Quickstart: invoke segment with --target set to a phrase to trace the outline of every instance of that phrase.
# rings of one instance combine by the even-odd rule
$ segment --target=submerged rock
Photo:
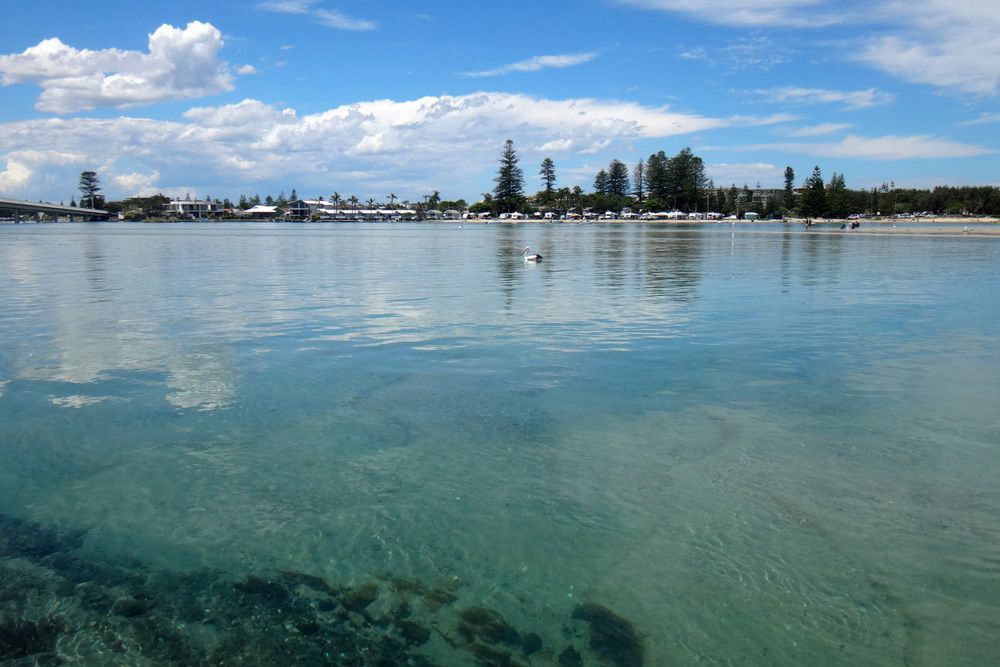
[[[20,557],[32,559],[42,558],[58,552],[76,549],[82,545],[83,532],[60,530],[43,526],[34,522],[21,520],[7,515],[0,514],[0,557]]]
[[[602,605],[590,602],[576,606],[573,612],[572,618],[587,622],[590,627],[590,649],[616,667],[641,667],[644,663],[644,654],[642,640],[632,624]]]
[[[315,591],[329,594],[333,594],[335,591],[326,581],[319,577],[302,573],[285,571],[280,573],[290,585],[302,585]]]
[[[519,633],[505,621],[501,615],[494,611],[479,607],[475,607],[464,610],[460,615],[462,622],[458,631],[466,637],[476,637],[490,644],[504,643],[513,646],[518,646],[522,642]]]
[[[356,586],[338,586],[313,575],[296,572],[251,573],[240,580],[221,570],[202,569],[184,573],[153,569],[132,559],[93,559],[77,552],[81,534],[0,516],[0,664],[58,664],[63,658],[63,641],[81,662],[171,665],[244,664],[328,664],[429,667],[431,660],[422,650],[455,652],[442,658],[445,664],[474,662],[486,666],[516,667],[531,663],[552,665],[556,658],[537,633],[516,630],[496,611],[478,606],[456,611],[458,579],[430,581],[386,577]],[[25,619],[25,599],[62,611],[59,616]],[[575,649],[566,651],[560,665],[583,665]],[[457,622],[458,633],[442,633],[442,628]]]
[[[523,639],[522,650],[524,654],[529,656],[541,650],[543,646],[543,642],[541,638],[538,634],[532,632],[525,635]]]
[[[113,605],[112,610],[115,614],[126,617],[136,617],[144,614],[155,606],[155,602],[148,599],[137,599],[130,597],[126,597],[117,600]]]
[[[560,653],[558,660],[559,667],[583,667],[583,660],[582,656],[576,648],[572,646],[569,646]]]
[[[270,604],[279,604],[288,600],[290,593],[281,583],[267,579],[251,575],[241,582],[237,582],[234,586],[236,590],[259,599]]]
[[[404,639],[410,643],[418,646],[424,644],[430,639],[431,631],[415,622],[406,620],[398,621],[396,625]]]
[[[378,598],[379,593],[379,589],[377,585],[373,583],[369,583],[354,588],[348,589],[342,593],[341,600],[341,604],[349,610],[361,613]]]
[[[62,629],[62,621],[57,618],[48,618],[37,621],[18,620],[0,625],[0,661],[12,660],[54,651],[56,640]]]
[[[501,651],[479,643],[475,643],[468,646],[468,650],[472,653],[478,664],[484,667],[516,667],[520,663],[516,663],[509,652]]]
[[[423,595],[423,599],[429,608],[433,611],[438,611],[441,607],[454,604],[459,598],[449,591],[442,588],[428,589]]]

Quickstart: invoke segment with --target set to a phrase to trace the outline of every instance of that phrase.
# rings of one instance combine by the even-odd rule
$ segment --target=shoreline
[[[485,218],[441,220],[406,221],[405,223],[439,225],[588,225],[702,227],[704,231],[720,231],[754,227],[753,234],[772,234],[842,235],[846,234],[954,237],[970,236],[983,237],[1000,237],[1000,218],[979,216],[974,218],[944,217],[930,219],[916,218],[902,219],[865,219],[857,229],[841,228],[844,223],[857,222],[844,219],[814,219],[810,227],[805,227],[805,219],[738,221],[676,220],[668,221],[626,220],[590,220],[570,221],[548,220],[500,220]],[[340,224],[385,224],[373,221],[295,221],[224,219],[199,221],[189,220],[154,220],[124,221],[140,224],[220,224],[232,222],[242,223],[335,225]],[[21,221],[26,225],[95,224],[63,221]],[[104,221],[99,224],[122,224],[118,221]],[[773,228],[760,229],[765,225]]]

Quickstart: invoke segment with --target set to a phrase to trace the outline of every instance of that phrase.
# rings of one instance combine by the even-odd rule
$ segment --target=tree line
[[[992,186],[941,186],[928,190],[898,188],[890,181],[876,188],[856,190],[848,188],[844,174],[833,173],[828,181],[824,181],[820,167],[816,166],[800,187],[796,185],[794,169],[789,165],[784,171],[784,189],[741,186],[717,187],[707,176],[703,159],[686,147],[670,158],[661,150],[635,163],[631,169],[621,160],[614,159],[594,176],[592,191],[586,192],[580,187],[558,188],[555,164],[549,156],[542,160],[539,172],[542,188],[533,195],[526,195],[523,171],[513,141],[508,139],[503,149],[493,191],[469,209],[473,212],[510,213],[555,210],[580,212],[629,209],[651,211],[712,212],[743,217],[748,211],[771,217],[790,216],[840,218],[855,214],[888,215],[923,212],[941,214],[1000,215],[1000,188]]]
[[[423,196],[421,201],[412,202],[389,192],[383,201],[370,197],[363,201],[354,195],[346,197],[335,191],[326,199],[321,194],[314,199],[329,202],[332,207],[370,208],[401,207],[422,214],[432,210],[467,210],[472,213],[532,213],[538,211],[576,212],[613,210],[711,212],[742,217],[749,211],[768,217],[843,218],[854,214],[889,215],[924,213],[955,215],[1000,215],[1000,188],[993,186],[939,186],[929,190],[897,187],[892,181],[870,189],[848,189],[844,174],[833,173],[826,181],[818,164],[799,187],[792,166],[785,167],[783,189],[750,188],[747,184],[718,187],[707,177],[703,159],[686,147],[671,157],[661,150],[630,167],[616,158],[595,174],[591,192],[579,187],[559,187],[555,163],[549,156],[543,159],[538,172],[541,188],[534,195],[526,195],[525,177],[513,140],[507,139],[502,150],[492,192],[483,193],[482,200],[469,206],[464,199],[445,200],[437,190]],[[162,212],[171,199],[161,194],[107,202],[101,193],[100,180],[95,171],[83,171],[79,180],[80,207],[104,209],[140,218]],[[299,197],[294,187],[287,198],[283,190],[277,197],[241,194],[237,201],[204,198],[230,210],[246,210],[260,204],[285,208]]]

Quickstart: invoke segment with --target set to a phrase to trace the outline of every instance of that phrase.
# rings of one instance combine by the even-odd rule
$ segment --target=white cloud
[[[732,116],[728,119],[730,124],[734,126],[751,127],[755,127],[789,122],[798,120],[798,116],[792,114],[782,113],[778,113],[763,117],[742,115]]]
[[[24,164],[12,158],[8,158],[5,169],[0,172],[0,193],[19,193],[30,182],[33,172]]]
[[[505,65],[489,70],[474,72],[468,72],[464,75],[471,77],[493,77],[515,72],[534,72],[544,69],[565,68],[591,62],[598,54],[591,52],[587,53],[555,55],[543,55]]]
[[[63,151],[48,151],[32,149],[25,144],[24,150],[16,150],[4,156],[0,154],[0,160],[6,160],[6,167],[0,171],[0,193],[12,195],[16,197],[23,195],[26,187],[35,182],[40,178],[45,178],[51,175],[50,165],[62,165],[75,167],[86,160],[81,154]]]
[[[247,64],[242,66],[237,69],[237,74],[242,75],[249,75],[256,74],[257,70],[253,65]]]
[[[829,0],[616,0],[620,4],[667,12],[685,14],[710,23],[751,27],[788,28],[819,27],[837,24],[849,24],[869,32],[878,31],[878,37],[853,39],[848,58],[864,62],[905,80],[968,94],[993,96],[1000,93],[1000,3],[988,0],[874,0],[868,3],[836,2]],[[702,49],[683,50],[682,57],[713,60],[714,56]]]
[[[369,20],[355,19],[349,17],[338,11],[321,9],[315,11],[314,14],[320,23],[333,28],[352,31],[367,31],[377,29],[377,23]]]
[[[822,8],[826,0],[618,0],[620,3],[653,10],[684,13],[709,22],[727,25],[747,26],[817,27],[841,22],[844,13]]]
[[[1000,113],[981,113],[980,116],[974,119],[960,123],[960,125],[967,126],[995,123],[1000,123]]]
[[[296,14],[305,14],[309,12],[316,3],[316,0],[271,0],[257,4],[259,10],[272,12]]]
[[[835,133],[850,128],[852,124],[840,123],[825,123],[816,125],[800,128],[784,132],[789,136],[801,138],[806,137],[820,136]]]
[[[115,176],[112,178],[125,196],[150,196],[160,191],[156,183],[160,177],[159,171],[154,171],[150,174],[144,174],[136,172]]]
[[[799,143],[793,142],[755,145],[740,147],[745,150],[775,150],[808,154],[822,157],[872,159],[883,160],[956,158],[981,156],[997,153],[994,149],[942,139],[929,135],[925,135],[868,137],[855,135],[850,135],[837,142]]]
[[[540,159],[538,150],[555,157],[630,148],[636,140],[684,135],[719,127],[739,126],[765,121],[749,118],[714,118],[625,102],[588,99],[558,100],[496,92],[404,100],[377,100],[341,106],[321,113],[299,116],[296,112],[249,99],[236,104],[190,109],[179,122],[127,117],[100,119],[31,120],[0,124],[0,145],[11,152],[0,159],[31,166],[18,153],[40,145],[58,145],[78,155],[101,156],[108,161],[98,168],[108,197],[135,195],[135,190],[157,186],[170,193],[183,184],[196,191],[235,195],[250,188],[282,183],[302,189],[381,192],[384,182],[409,183],[411,191],[448,184],[457,188],[455,174],[462,174],[470,184],[488,180],[503,140],[513,138],[526,160]],[[46,195],[69,199],[81,167],[52,159],[33,167],[29,183],[19,175],[17,189],[27,195],[30,188],[50,187]],[[39,180],[43,173],[57,185]]]
[[[47,39],[19,54],[0,55],[0,83],[7,85],[36,82],[42,89],[35,108],[45,112],[66,113],[103,107],[122,108],[168,100],[202,97],[233,89],[232,78],[225,63],[218,58],[223,44],[221,34],[212,24],[193,21],[183,29],[164,24],[149,36],[147,53],[114,49],[79,50],[65,44],[57,38]]]
[[[841,104],[851,110],[861,109],[888,104],[896,99],[894,95],[880,91],[874,88],[854,91],[839,91],[816,88],[790,87],[750,90],[750,94],[762,97],[768,102],[781,103],[808,104]]]
[[[980,0],[924,0],[918,3],[894,0],[884,4],[883,12],[897,27],[892,34],[869,40],[857,58],[889,73],[910,81],[975,95],[995,95],[1000,93],[1000,3]]]
[[[317,7],[317,0],[270,0],[258,3],[257,8],[261,11],[312,16],[318,23],[332,28],[351,31],[368,31],[377,29],[378,25],[375,21],[352,18],[339,11]]]

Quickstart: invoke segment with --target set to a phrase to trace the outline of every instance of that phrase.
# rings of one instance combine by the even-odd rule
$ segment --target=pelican
[[[526,262],[537,262],[542,261],[543,257],[539,254],[528,254],[531,247],[525,247],[521,254]]]

